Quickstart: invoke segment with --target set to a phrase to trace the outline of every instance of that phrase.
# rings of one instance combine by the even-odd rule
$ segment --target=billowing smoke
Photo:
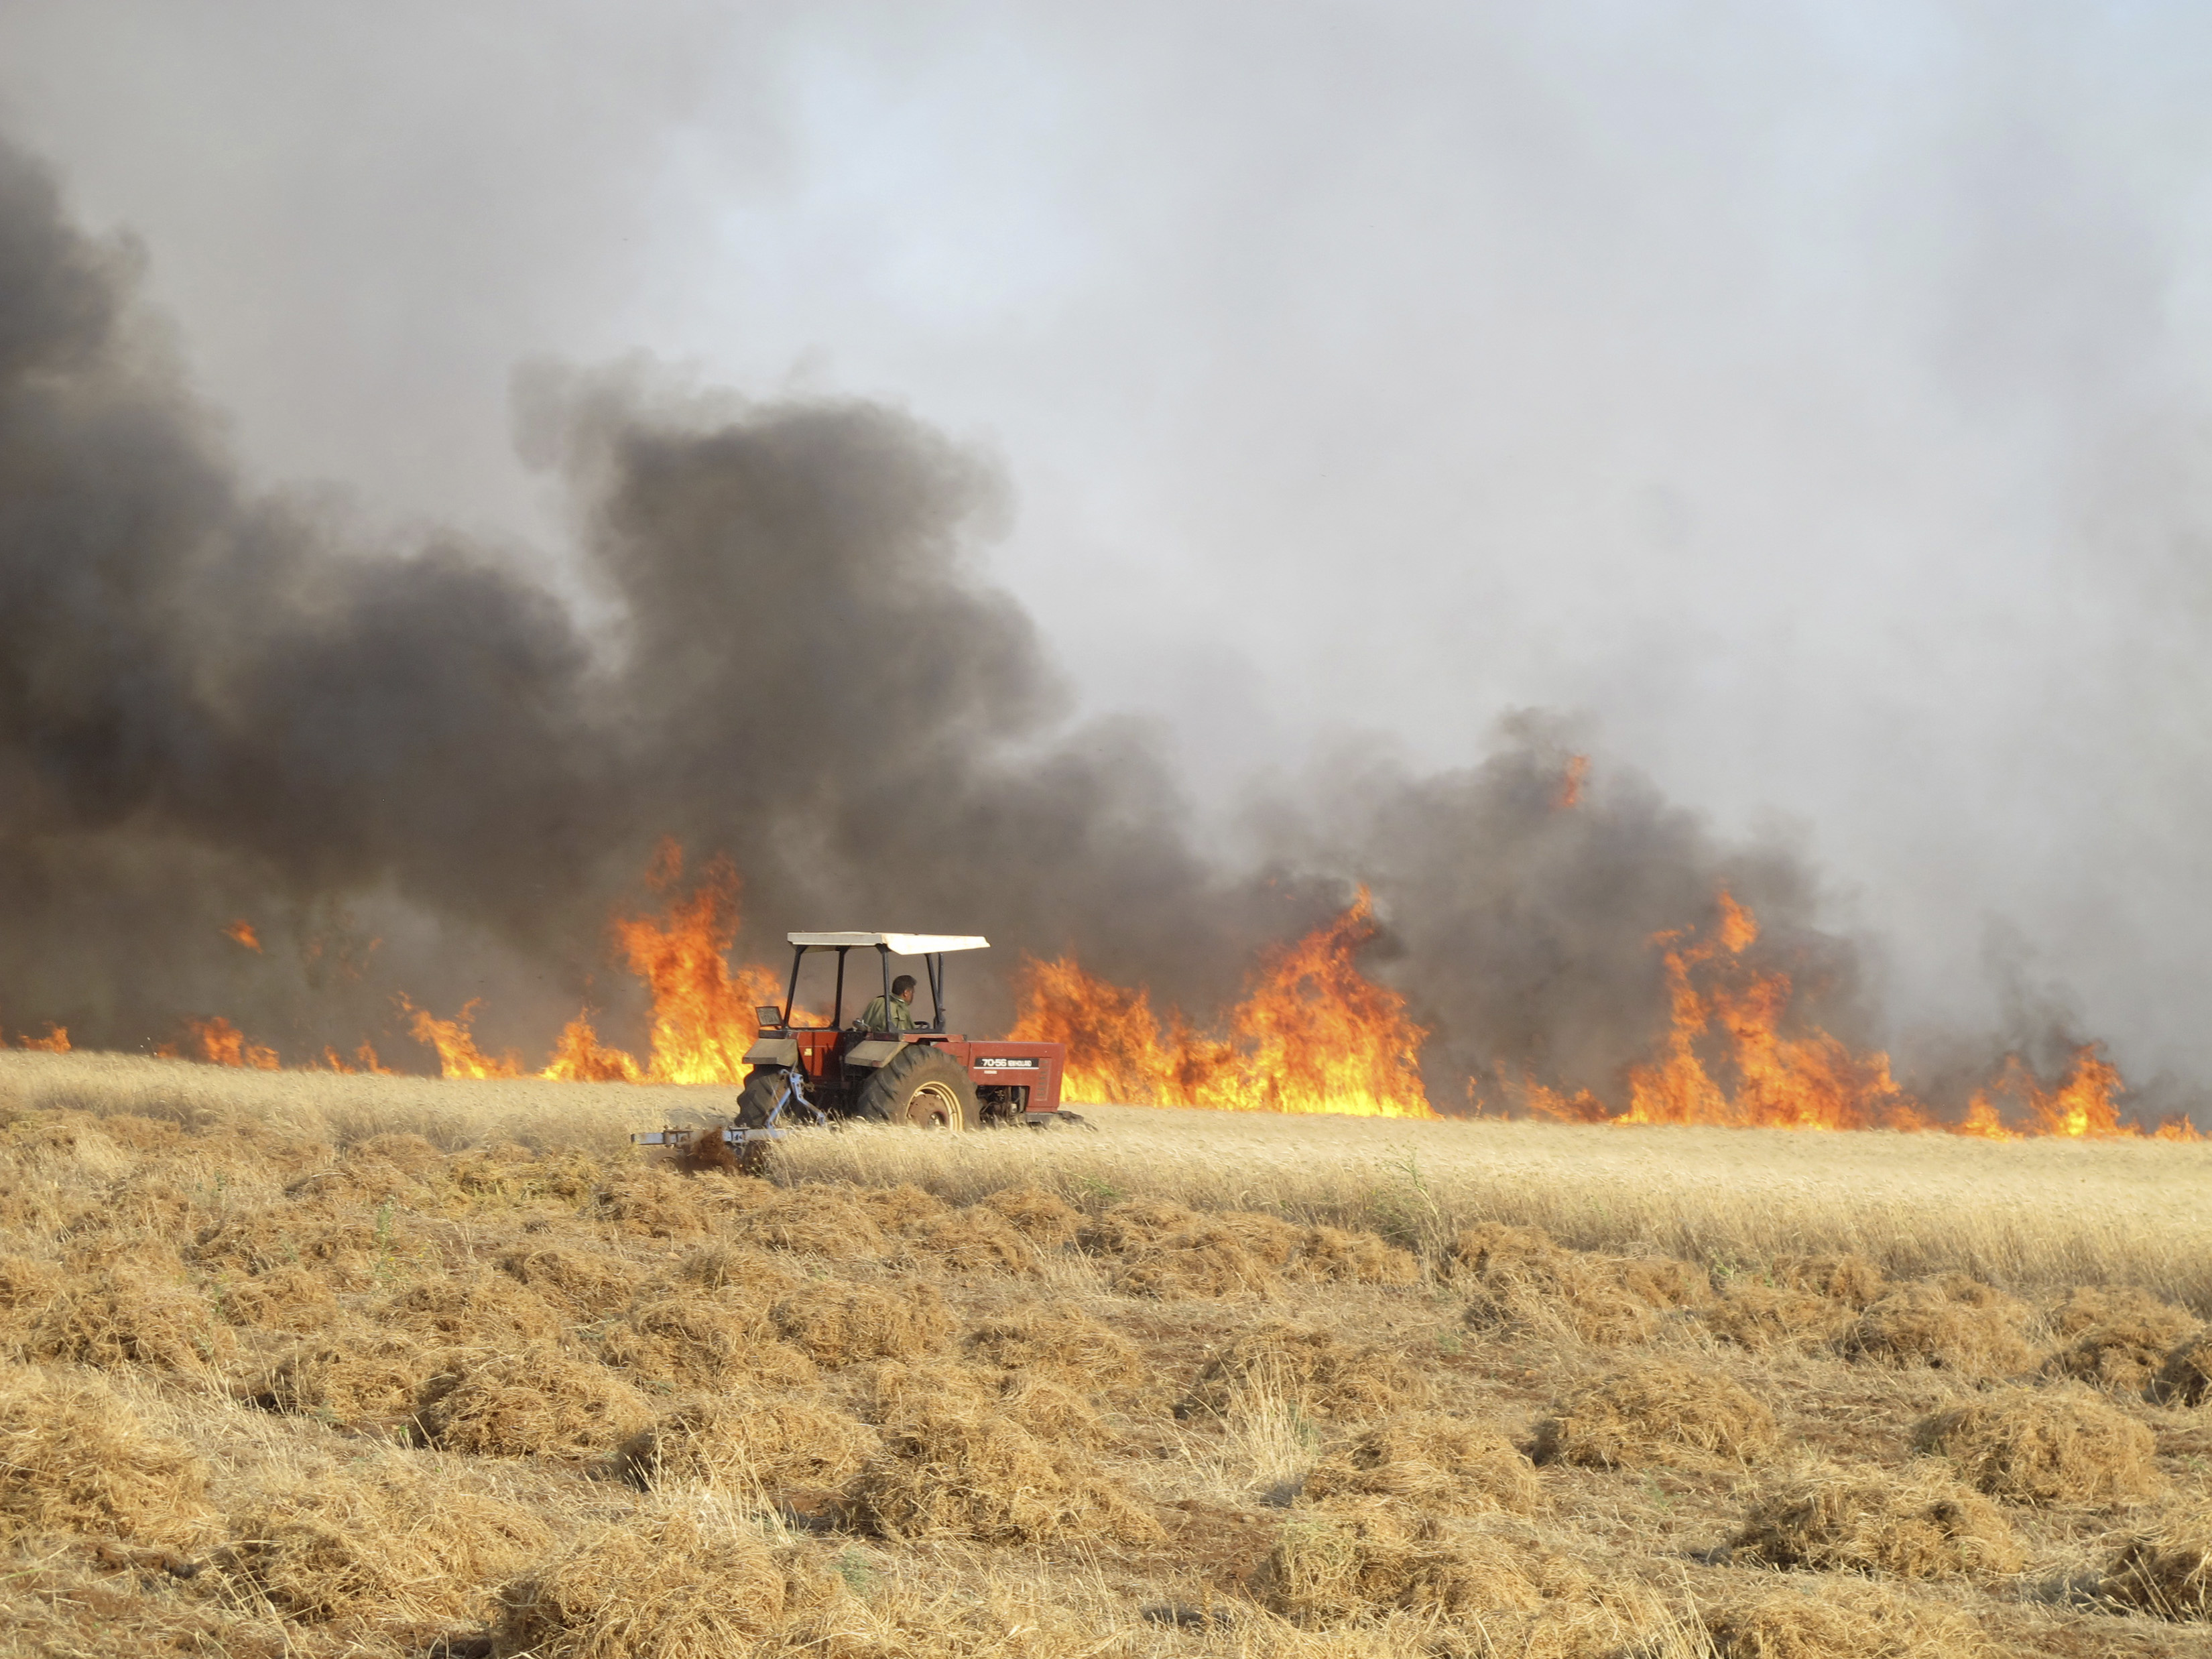
[[[1066,723],[1071,701],[1031,621],[969,562],[1007,506],[992,467],[900,411],[860,403],[718,403],[631,372],[532,371],[518,389],[524,446],[573,495],[587,603],[575,607],[504,553],[448,536],[378,545],[316,500],[249,497],[133,294],[134,253],[74,230],[46,171],[0,147],[0,1018],[13,1032],[63,1023],[81,1046],[149,1048],[191,1016],[224,1012],[292,1054],[375,1038],[391,1060],[423,1061],[395,1031],[395,994],[445,1011],[482,995],[485,1038],[538,1054],[560,1021],[589,1001],[634,1041],[635,993],[609,973],[605,926],[663,839],[732,857],[745,878],[746,949],[772,962],[782,932],[802,926],[987,932],[1005,948],[960,1006],[979,1030],[1004,1024],[1018,954],[1061,955],[1205,1018],[1235,996],[1257,950],[1314,927],[1366,881],[1388,928],[1370,960],[1432,1030],[1426,1081],[1442,1108],[1530,1074],[1612,1097],[1668,1017],[1653,936],[1709,922],[1723,886],[1759,911],[1763,952],[1791,973],[1808,1012],[1849,1042],[1879,1036],[1853,949],[1815,930],[1815,884],[1786,851],[1731,849],[1637,778],[1602,769],[1571,791],[1577,744],[1558,723],[1525,716],[1501,726],[1495,757],[1468,773],[1424,777],[1352,761],[1254,811],[1244,860],[1212,856],[1145,728]],[[224,933],[237,917],[256,927],[258,951]]]
[[[485,994],[498,1039],[534,1043],[593,990],[607,918],[663,837],[736,859],[756,940],[803,925],[981,931],[1043,954],[1079,948],[1103,972],[1153,979],[1163,996],[1192,1001],[1235,977],[1254,940],[1312,924],[1335,895],[1326,884],[1228,880],[1188,843],[1183,804],[1142,734],[1112,726],[1062,730],[1066,697],[1027,617],[968,570],[963,551],[1001,504],[991,471],[901,413],[863,404],[662,405],[633,378],[539,376],[526,399],[530,443],[575,489],[589,573],[620,620],[588,639],[562,602],[489,550],[445,538],[404,548],[359,545],[312,502],[248,500],[131,295],[131,251],[92,243],[65,222],[52,179],[21,153],[0,149],[0,1018],[66,1024],[81,1043],[141,1047],[189,1014],[224,1011],[291,1047],[350,1042],[389,1026],[393,990],[446,1007]],[[241,915],[264,935],[257,953],[222,934]],[[1003,985],[964,1012],[1006,1017]]]

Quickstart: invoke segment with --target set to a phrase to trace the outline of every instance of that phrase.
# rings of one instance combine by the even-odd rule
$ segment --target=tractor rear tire
[[[781,1067],[755,1067],[748,1073],[738,1097],[736,1127],[757,1128],[769,1127],[769,1115],[784,1091],[786,1073]]]
[[[875,1072],[860,1091],[855,1115],[864,1121],[959,1131],[980,1127],[981,1109],[975,1088],[964,1067],[931,1044],[907,1044]]]

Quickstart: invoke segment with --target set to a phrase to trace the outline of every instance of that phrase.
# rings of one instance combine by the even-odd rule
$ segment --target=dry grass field
[[[718,1104],[724,1091],[247,1073],[112,1056],[0,1054],[0,1647],[21,1654],[491,1655],[565,1659],[820,1654],[827,1659],[1905,1659],[1924,1655],[2175,1656],[2212,1653],[2212,1225],[2203,1215],[2212,1148],[1471,1122],[1402,1122],[1098,1109],[1098,1133],[848,1131],[796,1139],[763,1177],[672,1171],[635,1158],[627,1133]]]

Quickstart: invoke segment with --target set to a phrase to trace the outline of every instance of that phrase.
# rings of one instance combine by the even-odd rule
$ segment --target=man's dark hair
[[[912,991],[916,984],[915,979],[911,975],[902,975],[892,980],[891,991],[894,995]]]

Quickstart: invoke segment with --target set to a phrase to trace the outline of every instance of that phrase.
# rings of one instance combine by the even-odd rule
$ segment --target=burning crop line
[[[2046,1090],[2017,1055],[2008,1056],[1996,1078],[1973,1096],[1962,1121],[1944,1122],[1894,1081],[1886,1052],[1858,1053],[1818,1027],[1796,1036],[1783,1034],[1793,994],[1789,975],[1750,963],[1745,955],[1759,938],[1756,917],[1724,890],[1719,894],[1719,920],[1706,933],[1687,929],[1658,934],[1671,1011],[1670,1028],[1656,1056],[1629,1070],[1627,1106],[1614,1114],[1586,1090],[1569,1097],[1531,1079],[1522,1084],[1523,1100],[1536,1113],[1573,1121],[1857,1130],[1940,1131],[2000,1139],[2034,1137],[2196,1139],[2187,1119],[2171,1119],[2152,1129],[2124,1121],[2116,1097],[2125,1091],[2121,1075],[2093,1043],[2076,1049],[2068,1077]],[[2010,1126],[1996,1103],[2000,1097],[2016,1104]]]
[[[2018,1056],[2008,1057],[1954,1123],[1941,1118],[1895,1081],[1887,1053],[1856,1050],[1823,1029],[1794,1021],[1791,976],[1758,960],[1759,921],[1724,889],[1711,924],[1655,934],[1670,1018],[1650,1056],[1627,1069],[1621,1105],[1525,1076],[1507,1093],[1534,1115],[1585,1123],[1936,1131],[1999,1140],[2034,1137],[2196,1139],[2185,1118],[2149,1127],[2123,1116],[2124,1079],[2095,1044],[2077,1049],[2067,1075],[2047,1087]],[[1401,994],[1364,975],[1358,958],[1380,931],[1364,888],[1340,915],[1301,939],[1264,954],[1238,1001],[1211,1031],[1199,1029],[1177,1009],[1158,1014],[1146,990],[1100,980],[1072,957],[1022,962],[1016,1040],[1065,1042],[1068,1098],[1238,1111],[1435,1118],[1418,1069],[1426,1036]],[[710,859],[686,891],[682,850],[671,841],[658,849],[646,881],[664,899],[659,915],[617,915],[610,925],[616,946],[651,995],[649,1059],[602,1042],[587,1010],[562,1027],[546,1066],[533,1074],[514,1050],[487,1054],[474,1036],[476,1000],[446,1019],[400,998],[413,1036],[435,1052],[444,1078],[738,1085],[757,1032],[756,1006],[779,1000],[782,987],[771,969],[728,961],[738,930],[741,880],[728,858]],[[187,1022],[188,1038],[157,1051],[237,1068],[277,1069],[280,1058],[221,1016]],[[348,1060],[328,1048],[309,1069],[386,1074],[375,1049],[365,1042]],[[1583,771],[1570,763],[1555,805],[1568,809],[1578,800]],[[22,1046],[68,1053],[65,1028]],[[242,921],[228,935],[259,948]]]
[[[1236,1110],[1434,1118],[1419,1076],[1418,1055],[1427,1032],[1410,1018],[1403,996],[1366,978],[1357,968],[1357,954],[1378,932],[1364,888],[1334,921],[1264,960],[1218,1037],[1198,1033],[1176,1010],[1161,1023],[1145,990],[1118,988],[1089,975],[1075,960],[1025,961],[1016,1041],[1062,1041],[1070,1048],[1065,1091],[1071,1098]]]

